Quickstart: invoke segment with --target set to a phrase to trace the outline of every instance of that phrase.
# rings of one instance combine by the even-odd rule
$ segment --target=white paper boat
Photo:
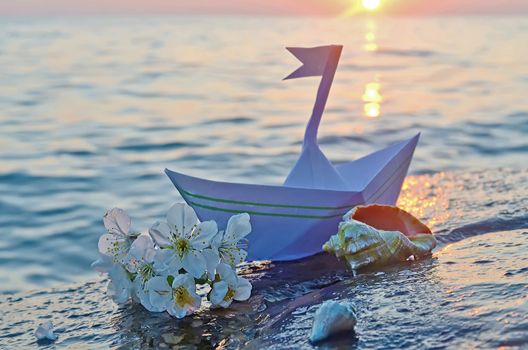
[[[286,79],[308,76],[322,76],[313,112],[307,127],[302,151],[300,157],[282,186],[275,186],[221,182],[193,177],[166,169],[165,171],[186,202],[193,207],[201,220],[216,220],[220,227],[225,227],[230,215],[246,212],[251,215],[252,231],[248,237],[248,260],[270,260],[281,261],[298,259],[321,252],[322,246],[332,234],[336,233],[338,224],[344,214],[354,206],[368,203],[395,204],[408,169],[420,134],[348,163],[333,166],[320,150],[316,139],[317,131],[340,55],[342,46],[332,45],[313,48],[287,48],[304,64]]]

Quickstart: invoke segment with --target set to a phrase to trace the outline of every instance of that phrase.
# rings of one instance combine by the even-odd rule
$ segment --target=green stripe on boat
[[[202,208],[210,210],[227,212],[234,213],[239,213],[243,212],[252,215],[272,216],[281,217],[301,218],[314,219],[328,219],[342,217],[346,212],[334,215],[320,216],[311,215],[289,214],[274,213],[260,212],[241,210],[222,208],[204,205],[194,202],[188,200],[188,204]],[[355,206],[355,205],[351,206],[346,208],[351,208]]]
[[[177,187],[180,192],[185,195],[201,199],[224,203],[235,204],[249,205],[267,207],[287,208],[300,209],[330,210],[335,210],[351,208],[353,206],[358,204],[353,204],[336,207],[316,206],[289,205],[284,204],[280,204],[264,203],[247,201],[231,200],[212,197],[202,195],[190,192]]]

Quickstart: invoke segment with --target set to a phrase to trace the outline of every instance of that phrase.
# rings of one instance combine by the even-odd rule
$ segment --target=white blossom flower
[[[246,237],[251,231],[251,227],[249,214],[245,213],[232,216],[228,221],[225,232],[219,232],[213,239],[212,246],[217,249],[221,258],[222,262],[226,263],[234,267],[244,261],[248,253],[243,249],[241,247],[240,241]]]
[[[251,284],[247,279],[237,276],[235,271],[228,264],[220,263],[217,267],[217,271],[220,278],[220,281],[214,283],[210,295],[210,300],[213,306],[217,306],[225,308],[229,307],[233,300],[242,301],[246,300],[250,297],[252,288]]]
[[[115,302],[119,304],[127,302],[131,296],[133,287],[129,274],[125,268],[120,263],[116,263],[112,257],[99,253],[99,259],[92,263],[91,267],[100,273],[106,273],[109,277],[109,281],[107,285],[107,295]]]
[[[217,224],[213,221],[199,222],[195,212],[191,207],[184,203],[177,203],[170,208],[167,214],[167,222],[157,223],[148,231],[154,240],[162,249],[162,253],[158,256],[155,262],[160,268],[164,267],[172,273],[177,273],[180,268],[182,268],[196,278],[202,277],[205,272],[208,265],[206,258],[202,252],[206,248],[210,246],[211,240],[217,233]]]
[[[39,325],[34,334],[38,341],[39,340],[52,340],[52,341],[57,339],[57,337],[54,333],[54,331],[52,321],[48,321],[44,323],[40,325]]]
[[[170,286],[167,277],[157,276],[152,278],[148,283],[149,298],[152,306],[156,308],[161,308],[167,311],[169,314],[178,318],[182,318],[192,313],[200,307],[201,299],[196,293],[196,287],[194,279],[190,274],[179,274],[174,279]]]
[[[101,236],[98,245],[99,251],[103,254],[112,256],[116,262],[123,263],[133,240],[137,235],[129,232],[131,224],[131,220],[128,214],[123,210],[119,208],[113,208],[106,213],[103,218],[103,221],[108,233]]]
[[[163,308],[155,307],[150,303],[147,287],[147,282],[152,278],[161,272],[155,268],[154,264],[155,254],[160,251],[155,249],[154,243],[149,235],[141,235],[131,245],[129,253],[127,254],[126,263],[127,270],[136,275],[133,281],[133,289],[134,295],[147,310],[154,312],[160,312],[165,310]]]
[[[149,235],[140,235],[131,245],[128,253],[124,260],[127,270],[133,273],[137,273],[147,280],[152,277],[153,271],[153,261],[156,254],[154,243]]]
[[[99,251],[99,258],[91,264],[91,267],[95,270],[101,274],[109,272],[111,268],[115,265],[115,263],[112,257],[101,253]]]
[[[251,231],[251,227],[248,214],[233,215],[229,220],[225,231],[219,232],[215,221],[200,222],[194,210],[185,203],[177,203],[170,208],[164,223],[157,222],[149,230],[149,235],[130,234],[131,219],[126,212],[118,208],[113,208],[106,213],[103,220],[108,233],[100,237],[98,245],[100,258],[91,265],[98,272],[108,274],[109,280],[107,288],[107,295],[117,303],[125,303],[131,299],[142,304],[148,310],[154,312],[166,311],[177,318],[182,318],[196,311],[201,306],[201,298],[196,292],[196,281],[213,283],[209,298],[213,306],[227,307],[235,300],[243,301],[250,297],[252,287],[248,280],[237,276],[234,267],[244,261],[247,254],[240,243]]]
[[[109,269],[108,273],[110,280],[107,286],[107,293],[112,300],[118,304],[122,304],[128,301],[132,295],[133,287],[129,274],[120,264],[115,264]]]

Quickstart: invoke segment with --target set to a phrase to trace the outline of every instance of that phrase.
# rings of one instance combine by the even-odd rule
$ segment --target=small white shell
[[[35,332],[35,337],[39,340],[43,340],[47,339],[48,340],[52,340],[52,341],[57,339],[57,337],[53,332],[53,325],[51,321],[48,321],[38,326]]]
[[[309,338],[311,342],[317,342],[326,339],[335,334],[348,331],[352,333],[357,322],[354,306],[351,302],[338,302],[333,300],[329,300],[324,302],[316,312],[314,318],[311,334]]]

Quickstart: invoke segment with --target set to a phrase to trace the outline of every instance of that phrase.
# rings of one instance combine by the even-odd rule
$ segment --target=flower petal
[[[171,300],[171,288],[167,281],[166,277],[159,276],[155,276],[148,281],[146,287],[148,291],[150,304],[155,308],[166,309]]]
[[[243,301],[247,300],[251,296],[252,286],[250,282],[246,279],[239,276],[237,286],[235,292],[234,299],[238,301]]]
[[[224,235],[224,241],[228,242],[231,244],[236,244],[240,240],[248,235],[251,231],[250,216],[246,213],[242,213],[232,216],[228,221],[226,231]]]
[[[209,279],[214,280],[217,265],[220,263],[220,257],[216,249],[208,248],[204,249],[202,253],[206,261],[206,266],[207,274]]]
[[[198,219],[194,210],[190,206],[185,203],[175,203],[169,210],[167,214],[167,221],[170,227],[175,229],[177,235],[182,237],[189,238],[193,227],[198,224]]]
[[[183,318],[188,315],[188,310],[184,308],[180,308],[176,303],[171,303],[167,309],[167,311],[170,315],[175,317],[179,319]]]
[[[215,283],[214,283],[210,294],[209,297],[210,302],[215,306],[220,306],[227,293],[229,287],[226,281],[220,281]]]
[[[131,295],[132,288],[132,284],[125,270],[119,265],[115,265],[115,267],[110,270],[109,273],[110,280],[107,287],[107,293],[112,300],[119,304],[124,303],[128,301]]]
[[[202,252],[192,249],[183,257],[182,262],[182,267],[190,274],[194,277],[198,278],[202,277],[206,270],[206,261],[202,253]]]
[[[247,257],[247,253],[246,251],[235,246],[227,246],[229,247],[224,247],[220,249],[220,254],[222,258],[222,262],[226,263],[234,267],[235,266],[245,261],[246,255]]]
[[[219,231],[211,240],[211,247],[218,249],[221,245],[223,240],[224,232],[225,231]]]
[[[100,273],[108,273],[111,268],[112,268],[114,264],[113,259],[109,256],[108,255],[99,253],[99,258],[91,264],[91,267],[95,270]]]
[[[130,245],[130,240],[127,238],[123,238],[123,236],[119,236],[111,234],[104,234],[99,238],[98,245],[99,252],[106,255],[113,257],[115,261],[122,263],[124,259],[128,252]]]
[[[217,272],[219,275],[221,280],[225,281],[231,286],[235,287],[237,283],[237,278],[236,273],[230,265],[224,263],[220,263],[217,267]]]
[[[155,254],[153,258],[153,266],[156,273],[164,275],[173,274],[177,274],[179,269],[181,269],[182,265],[181,260],[177,254],[175,253],[173,249],[160,249],[155,251]]]
[[[154,249],[154,244],[150,236],[146,235],[140,235],[131,245],[130,249],[129,254],[139,259],[143,259],[148,252],[149,250]]]
[[[201,302],[202,298],[194,291],[190,291],[191,296],[193,300],[193,304],[192,305],[193,309],[192,310],[193,312],[198,309],[201,305]]]
[[[164,222],[157,222],[149,229],[149,233],[152,238],[158,245],[158,246],[163,247],[169,246],[172,244],[171,243],[169,239],[171,232],[170,228],[168,224]]]
[[[126,267],[130,272],[135,273],[140,266],[146,263],[151,262],[155,252],[153,242],[150,236],[145,235],[141,235],[132,243],[129,251],[125,259]]]
[[[174,279],[172,284],[172,288],[175,289],[183,285],[186,289],[194,283],[194,279],[189,274],[183,273],[184,274],[180,274],[176,275]]]
[[[131,220],[129,216],[123,209],[117,208],[113,208],[105,213],[103,219],[104,225],[109,232],[113,234],[128,236],[131,224]]]
[[[134,279],[133,285],[135,294],[139,300],[143,307],[149,311],[154,312],[160,312],[165,311],[165,307],[155,307],[151,304],[149,294],[147,291],[147,287],[146,283],[144,286],[142,279],[138,276]]]
[[[201,250],[210,246],[212,238],[218,233],[217,223],[214,221],[207,221],[199,223],[196,229],[196,235],[189,239],[191,244],[195,249]]]
[[[191,275],[187,274],[182,274],[183,278],[182,277],[183,283],[182,281],[182,286],[190,292],[193,292],[193,294],[196,290],[196,286],[194,278]]]
[[[117,236],[110,234],[105,234],[100,236],[98,243],[98,249],[101,254],[104,254],[110,256],[114,256],[115,243],[119,241],[120,240]]]

